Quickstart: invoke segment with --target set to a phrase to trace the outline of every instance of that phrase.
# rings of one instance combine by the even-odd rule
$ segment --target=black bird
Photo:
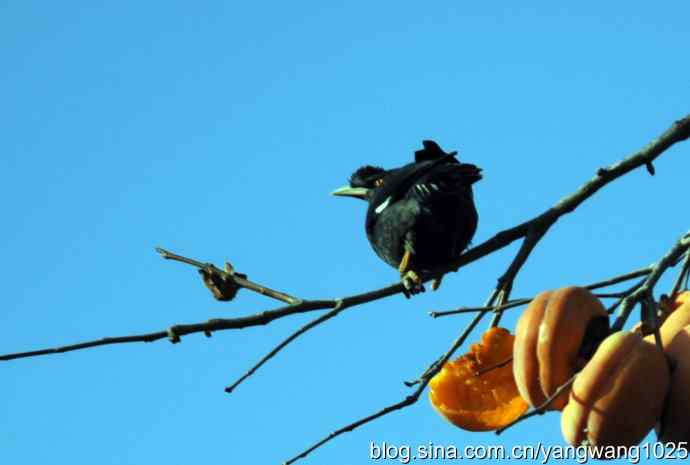
[[[365,226],[368,239],[378,256],[388,264],[399,269],[402,282],[407,290],[406,294],[424,291],[419,273],[429,272],[448,264],[460,255],[470,242],[477,228],[478,216],[473,199],[472,184],[481,179],[481,169],[474,165],[461,163],[454,157],[458,152],[445,153],[435,141],[425,140],[422,149],[415,152],[415,161],[400,168],[388,170],[374,166],[362,166],[350,178],[349,185],[336,190],[333,195],[354,197],[367,201],[369,205],[366,217]],[[441,284],[439,280],[433,283],[434,290]]]

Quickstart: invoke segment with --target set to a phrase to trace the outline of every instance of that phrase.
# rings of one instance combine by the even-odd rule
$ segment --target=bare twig
[[[160,254],[162,258],[176,261],[197,267],[205,278],[209,275],[216,274],[225,284],[230,286],[232,290],[229,296],[225,296],[221,290],[217,289],[211,289],[218,300],[232,300],[238,288],[245,288],[266,296],[282,301],[288,304],[298,304],[302,300],[287,294],[258,284],[247,279],[246,276],[240,273],[236,273],[230,264],[226,262],[225,270],[222,270],[209,263],[205,263],[192,259],[170,252],[160,247],[156,247],[156,251]],[[212,287],[207,283],[210,289]]]
[[[483,368],[474,372],[475,376],[480,376],[487,373],[499,368],[503,367],[513,362],[513,358],[511,355],[510,357],[500,362],[495,364],[488,367]]]
[[[647,276],[652,270],[652,266],[647,267],[643,268],[618,276],[605,280],[585,286],[589,290],[593,290],[621,283],[638,277]]]
[[[595,177],[583,185],[574,193],[560,201],[553,207],[534,219],[498,234],[488,241],[462,255],[454,265],[456,269],[472,260],[474,254],[483,253],[482,247],[497,244],[510,243],[524,236],[525,240],[506,273],[498,280],[498,284],[484,307],[492,307],[498,298],[498,307],[508,301],[513,282],[520,269],[540,239],[561,216],[570,212],[605,185],[639,166],[646,166],[649,172],[653,173],[652,161],[665,150],[676,142],[690,138],[690,116],[678,121],[667,131],[640,151],[610,167],[600,169]],[[401,401],[357,422],[351,424],[331,434],[285,464],[289,464],[303,457],[340,434],[354,429],[392,411],[401,409],[416,402],[422,389],[426,386],[433,375],[438,372],[447,359],[433,362],[417,381],[405,383],[409,386],[419,384],[414,394]],[[471,330],[489,310],[484,310],[477,315],[463,335],[465,339]],[[494,315],[491,325],[496,326],[500,320],[501,310]],[[574,378],[557,390],[557,395],[571,383]],[[457,347],[455,342],[451,348],[453,352]]]
[[[675,244],[659,261],[652,266],[652,270],[640,286],[623,300],[618,311],[618,316],[612,327],[612,331],[620,331],[625,324],[632,310],[637,303],[643,304],[647,317],[656,320],[656,306],[653,302],[653,297],[652,293],[656,284],[665,271],[671,266],[676,263],[680,257],[690,249],[690,231],[679,240]],[[655,321],[651,327],[658,326]]]
[[[619,293],[620,297],[607,309],[607,313],[610,315],[614,313],[615,311],[623,301],[623,300],[635,291],[645,283],[646,277],[633,285],[629,288]],[[648,269],[649,271],[647,274],[651,273],[652,269],[651,265]]]
[[[512,291],[513,283],[520,270],[539,241],[544,235],[550,227],[563,213],[552,218],[542,215],[534,219],[529,226],[525,237],[518,252],[505,273],[500,277],[496,288],[499,292],[498,297],[498,306],[501,307],[508,301]],[[499,324],[503,314],[502,309],[495,312],[490,324],[491,327],[495,327]]]
[[[674,143],[687,139],[690,135],[690,115],[683,119],[675,122],[673,126],[641,150],[617,163],[606,168],[599,169],[595,177],[583,184],[577,191],[559,201],[556,205],[537,217],[513,229],[518,229],[524,240],[517,254],[511,263],[506,273],[499,278],[497,288],[503,291],[499,300],[499,305],[509,300],[514,279],[539,241],[560,217],[575,210],[579,205],[607,184],[621,176],[641,166],[646,166],[651,175],[654,170],[650,170],[653,160]],[[503,312],[498,312],[494,316],[491,325],[497,326]]]
[[[443,311],[432,311],[428,314],[433,318],[468,313],[474,313],[486,310],[494,312],[502,311],[528,304],[534,297],[512,300],[501,305],[486,307],[461,307],[455,310]],[[624,282],[637,277],[648,275],[652,271],[652,267],[650,266],[597,282],[584,286],[587,289],[592,290],[610,286]],[[615,297],[625,297],[640,286],[642,281],[631,288],[627,290],[615,293],[601,294],[595,294],[598,298]]]
[[[498,325],[503,311],[517,304],[509,299],[515,279],[539,241],[560,218],[569,213],[607,184],[641,166],[645,166],[650,174],[654,173],[653,161],[669,147],[690,137],[690,116],[686,116],[641,150],[606,168],[601,168],[594,177],[540,215],[511,228],[504,230],[464,253],[448,266],[422,276],[425,282],[462,267],[522,239],[522,244],[506,271],[500,278],[489,299],[447,351],[427,368],[417,380],[407,385],[417,386],[413,393],[400,401],[335,431],[286,463],[293,463],[338,436],[392,412],[414,404],[428,384],[457,349],[462,345],[484,316],[491,311],[495,314],[492,326]],[[302,300],[250,281],[227,265],[226,271],[158,248],[163,257],[189,264],[198,268],[209,278],[220,277],[221,287],[212,278],[209,286],[216,297],[225,300],[233,298],[238,288],[245,288],[282,301],[289,305],[270,310],[230,319],[214,319],[199,323],[174,325],[163,331],[128,336],[110,337],[70,345],[0,356],[0,361],[79,350],[104,345],[138,342],[150,342],[165,338],[177,343],[183,335],[203,333],[210,337],[212,332],[267,324],[276,319],[296,314],[325,309],[331,310],[298,330],[278,345],[244,375],[239,382],[252,375],[258,368],[299,336],[350,307],[404,292],[402,284],[398,283],[376,290],[340,299]],[[646,276],[642,284],[622,300],[620,315],[613,328],[623,325],[634,304],[641,302],[648,306],[653,302],[651,291],[662,273],[690,247],[690,240],[686,235],[670,253],[651,268],[630,273],[628,278]],[[593,289],[611,284],[616,278],[589,286]],[[542,413],[549,403],[545,403],[529,415]],[[554,398],[567,388],[572,379],[556,391]],[[228,286],[227,293],[222,286]]]
[[[545,400],[545,402],[522,415],[512,422],[505,426],[495,431],[495,434],[498,435],[515,425],[523,421],[536,415],[543,415],[554,400],[569,389],[573,383],[577,375],[577,372],[565,383],[557,388],[555,392]]]
[[[305,300],[298,304],[281,307],[247,316],[228,319],[213,319],[199,323],[174,325],[163,331],[120,337],[108,337],[96,340],[58,347],[3,355],[0,356],[0,361],[5,361],[22,358],[73,351],[97,346],[137,342],[153,342],[167,337],[174,343],[180,341],[180,337],[195,333],[209,334],[215,331],[243,328],[268,324],[276,319],[295,314],[336,307],[342,299],[343,308],[350,307],[398,293],[402,285],[398,284],[374,291],[358,294],[341,299],[321,300]]]
[[[442,365],[447,359],[445,354],[432,362],[422,374],[416,379],[412,381],[404,381],[404,384],[408,387],[412,387],[423,382],[432,371],[437,369],[440,370],[440,364]],[[485,303],[483,308],[475,318],[471,321],[470,325],[473,329],[485,314],[489,313],[489,309],[494,308],[497,297],[498,299],[499,290],[494,289]],[[453,349],[452,345],[451,350],[456,350],[457,348]]]
[[[388,414],[394,411],[399,410],[415,403],[421,393],[421,390],[408,396],[402,401],[392,405],[388,406],[377,412],[361,419],[332,432],[322,439],[292,458],[282,463],[285,465],[289,465],[305,457],[315,450],[339,436],[347,432],[353,431],[354,429]]]
[[[690,135],[690,115],[673,124],[670,128],[640,151],[607,168],[600,169],[595,177],[584,184],[577,190],[537,217],[499,233],[481,244],[467,251],[447,267],[424,276],[424,281],[439,277],[445,273],[459,268],[507,246],[518,239],[526,239],[505,274],[500,278],[496,288],[500,305],[508,301],[512,283],[520,269],[539,240],[560,217],[571,212],[605,185],[638,167],[645,166],[675,143],[687,139]],[[167,337],[175,343],[181,336],[198,332],[209,334],[213,331],[236,329],[267,324],[276,319],[299,313],[336,307],[336,300],[309,300],[301,301],[285,294],[283,300],[290,299],[291,305],[238,318],[210,320],[206,322],[171,326],[168,330],[138,335],[106,338],[54,348],[4,355],[0,356],[0,361],[90,348],[95,346],[135,342],[150,342]],[[384,288],[343,299],[348,307],[403,292],[403,284],[397,283]],[[162,250],[165,257],[203,268],[209,265]],[[246,281],[247,288],[253,284],[255,292],[264,293],[268,288]]]
[[[497,306],[467,307],[461,307],[455,310],[443,311],[430,311],[429,314],[432,318],[437,318],[452,315],[470,313],[475,313],[487,310],[493,312],[505,310],[527,304],[533,299],[530,298],[523,299],[518,299],[507,302],[505,304]]]
[[[225,392],[232,393],[236,387],[248,378],[265,363],[272,358],[286,346],[298,337],[312,328],[336,316],[345,308],[342,300],[339,300],[335,307],[333,309],[303,326],[275,347],[266,355],[243,375],[232,384],[225,388]]]
[[[684,262],[682,268],[677,277],[676,281],[675,281],[671,291],[670,296],[673,297],[679,292],[684,282],[685,282],[685,287],[687,288],[688,277],[690,276],[690,251],[685,253],[685,257]]]
[[[345,433],[353,430],[376,419],[395,411],[416,403],[421,394],[427,386],[429,381],[439,372],[443,365],[464,342],[487,312],[486,311],[476,315],[475,317],[455,341],[447,352],[433,365],[426,370],[420,377],[420,381],[414,392],[406,397],[401,401],[386,407],[373,414],[369,415],[332,432],[322,439],[292,458],[284,462],[284,465],[289,465],[304,457],[333,439]]]
[[[484,310],[488,310],[492,312],[502,311],[528,304],[534,297],[526,298],[511,300],[502,305],[486,307],[461,307],[457,309],[445,311],[430,311],[429,316],[436,318],[459,314],[472,313],[476,313]],[[652,272],[652,266],[633,271],[601,281],[584,286],[586,289],[593,290],[618,284],[641,276],[645,276]],[[644,282],[641,281],[629,289],[623,291],[612,293],[598,293],[594,295],[600,298],[624,298],[639,287]]]
[[[594,293],[593,295],[598,298],[601,299],[619,299],[625,297],[625,294],[622,292],[614,292],[612,293]]]
[[[594,293],[593,295],[596,297],[600,299],[621,299],[627,297],[627,295],[631,292],[621,291],[620,292],[604,293]]]

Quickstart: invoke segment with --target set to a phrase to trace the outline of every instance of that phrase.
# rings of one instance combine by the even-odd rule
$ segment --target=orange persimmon
[[[664,310],[660,318],[659,324],[661,324],[660,333],[664,347],[666,349],[676,334],[682,330],[685,326],[690,325],[690,291],[683,291],[672,297],[662,297],[659,303],[660,307]],[[653,329],[642,322],[637,322],[630,331],[639,333],[645,336],[653,333]]]
[[[458,427],[471,431],[489,431],[505,426],[517,418],[527,410],[528,405],[519,395],[514,381],[511,361],[514,336],[505,328],[491,328],[482,337],[481,343],[473,344],[469,352],[455,360],[447,362],[430,382],[430,401],[439,414]]]
[[[674,367],[671,377],[670,387],[660,425],[658,439],[662,442],[671,442],[684,449],[689,449],[690,443],[690,326],[687,326],[675,334],[672,341],[664,342],[666,353],[674,363]]]
[[[658,439],[662,442],[671,442],[684,449],[690,448],[690,396],[688,392],[690,388],[690,291],[684,291],[669,299],[663,299],[659,304],[670,312],[660,329],[660,334],[665,352],[672,362],[674,368],[671,374],[670,387],[661,421],[658,427]],[[654,343],[654,335],[649,335],[645,339]]]
[[[584,442],[592,446],[632,446],[642,440],[660,418],[670,377],[668,366],[662,350],[653,343],[642,338],[639,334],[628,332],[616,332],[605,339],[598,348],[595,354],[575,379],[570,394],[569,402],[564,409],[561,418],[561,427],[564,439],[576,447]]]
[[[674,298],[670,299],[667,305],[671,312],[666,318],[660,328],[660,333],[664,349],[667,349],[677,334],[690,324],[690,292],[686,291],[679,294]]]
[[[690,447],[690,399],[688,393],[690,386],[690,291],[683,291],[670,298],[661,297],[660,306],[664,311],[665,318],[660,327],[660,334],[664,351],[671,361],[673,366],[671,374],[670,386],[661,420],[657,427],[658,440],[662,442],[671,442],[684,449]],[[642,323],[638,323],[633,330],[643,334],[651,332]],[[654,345],[655,341],[653,333],[646,336],[645,340]]]
[[[560,386],[566,383],[594,352],[594,348],[608,333],[608,314],[599,300],[587,289],[580,287],[566,287],[552,291],[546,291],[536,296],[528,306],[518,322],[514,346],[514,376],[520,395],[535,407],[542,405]],[[562,410],[567,402],[569,394],[565,391],[552,401],[548,408],[552,410]]]

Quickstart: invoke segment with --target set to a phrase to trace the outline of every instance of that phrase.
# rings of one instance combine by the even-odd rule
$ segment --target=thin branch
[[[497,288],[502,291],[499,305],[509,300],[514,280],[520,270],[539,241],[557,221],[562,216],[573,211],[583,202],[604,186],[621,176],[641,166],[645,166],[652,175],[655,171],[651,168],[653,160],[674,143],[687,139],[690,135],[690,115],[683,119],[676,121],[673,126],[641,150],[617,163],[606,168],[600,168],[595,177],[586,182],[575,192],[559,201],[556,205],[537,217],[517,227],[525,238],[518,252],[506,272],[498,281]],[[503,313],[498,311],[494,316],[490,326],[497,326]]]
[[[685,281],[685,286],[687,289],[688,276],[690,276],[690,251],[685,253],[685,257],[684,262],[682,268],[675,281],[670,294],[672,298],[679,292],[683,284],[683,281]]]
[[[429,314],[432,318],[436,318],[458,314],[475,313],[485,310],[495,312],[502,311],[528,304],[534,297],[511,300],[502,305],[486,307],[461,307],[457,309],[446,311],[430,311]],[[652,267],[650,266],[601,281],[584,286],[586,289],[593,290],[618,284],[641,276],[645,276],[652,272]],[[594,294],[600,298],[623,298],[635,290],[642,284],[643,280],[631,288],[624,291],[613,293],[606,293]]]
[[[430,365],[416,381],[406,383],[409,387],[417,385],[416,390],[401,401],[386,407],[375,413],[347,425],[331,433],[302,452],[284,463],[285,465],[289,465],[304,457],[333,439],[394,411],[399,410],[416,403],[428,383],[440,370],[453,354],[464,342],[485,315],[493,309],[501,307],[492,305],[499,296],[499,292],[496,288],[489,298],[486,304],[475,317],[451,347],[441,358]],[[525,419],[538,414],[543,414],[554,399],[570,387],[575,378],[575,375],[567,382],[558,388],[555,393],[536,409],[524,415],[505,427],[495,433],[499,434],[509,427]],[[641,270],[606,280],[613,284],[638,277]],[[512,357],[505,361],[481,371],[478,375],[512,362]],[[596,283],[591,286],[600,287],[600,283]]]
[[[487,312],[485,311],[477,315],[454,342],[450,348],[433,366],[428,368],[420,377],[420,381],[414,392],[406,397],[401,401],[386,407],[373,414],[362,418],[339,429],[332,432],[322,439],[292,458],[284,462],[284,465],[289,465],[305,457],[315,450],[337,437],[383,416],[416,403],[422,393],[432,378],[439,372],[443,365],[464,342]]]
[[[629,288],[621,292],[620,291],[620,296],[607,310],[608,315],[612,315],[622,302],[627,297],[635,291],[645,283],[646,277],[639,281]],[[650,266],[647,274],[651,273],[653,267]]]
[[[540,239],[561,216],[570,212],[605,185],[632,170],[643,165],[653,174],[652,161],[665,150],[676,142],[690,138],[690,115],[682,120],[677,121],[671,128],[640,151],[610,167],[600,169],[595,177],[583,185],[573,194],[563,199],[552,208],[534,219],[498,234],[488,241],[462,255],[454,264],[455,270],[473,260],[474,255],[485,253],[482,249],[494,244],[510,243],[522,237],[526,238],[508,270],[499,280],[497,285],[485,307],[493,306],[498,297],[500,306],[508,301],[513,282],[520,269]],[[415,403],[430,379],[437,373],[448,358],[433,363],[416,382],[406,384],[410,385],[419,384],[414,393],[402,401],[332,433],[297,456],[284,463],[290,464],[303,457],[343,433],[350,431],[372,420]],[[463,341],[489,310],[484,310],[476,316],[463,334]],[[556,394],[569,387],[574,377],[565,385],[558,388]],[[492,322],[492,326],[497,325],[501,315],[498,311]],[[451,348],[450,353],[459,347],[457,339]],[[434,276],[423,278],[430,279]]]
[[[431,372],[436,369],[440,370],[440,366],[448,359],[445,354],[444,354],[430,364],[424,372],[416,379],[412,381],[404,381],[404,384],[408,387],[412,387],[419,384],[424,381]],[[479,314],[471,321],[470,325],[473,328],[490,309],[495,307],[495,302],[499,295],[499,291],[495,288],[486,301],[484,305],[485,310],[481,310]],[[451,351],[456,351],[455,342],[453,346],[451,346]]]
[[[577,372],[565,383],[557,388],[555,392],[545,400],[545,402],[522,415],[512,422],[505,426],[495,431],[495,435],[499,435],[513,426],[527,419],[537,415],[543,415],[554,400],[569,389],[573,383],[577,375]]]
[[[487,373],[510,364],[513,360],[513,356],[511,354],[511,356],[504,360],[488,367],[483,368],[479,370],[475,371],[474,375],[476,376],[480,376]]]
[[[652,291],[660,278],[667,269],[677,263],[679,258],[690,249],[690,231],[674,244],[674,245],[657,263],[653,265],[651,273],[647,276],[642,285],[623,300],[618,311],[618,316],[612,327],[612,331],[620,331],[625,324],[632,310],[637,303],[643,303],[648,304],[650,299],[653,301]],[[649,318],[656,318],[656,311],[649,309]],[[659,326],[654,323],[653,327]]]
[[[299,313],[328,308],[332,310],[304,326],[280,344],[255,366],[244,379],[293,340],[310,329],[333,317],[346,308],[390,296],[405,291],[400,283],[377,290],[338,300],[320,300],[304,301],[257,284],[248,280],[229,266],[224,272],[212,265],[203,263],[161,250],[163,257],[194,265],[205,273],[205,280],[217,298],[229,299],[234,297],[237,288],[242,287],[287,302],[287,306],[238,318],[210,320],[202,323],[175,325],[164,331],[130,336],[112,337],[53,348],[0,356],[0,360],[5,360],[78,350],[103,345],[137,342],[150,342],[167,337],[173,342],[179,342],[181,336],[203,331],[209,337],[213,331],[242,328],[267,324],[276,319]],[[449,271],[453,271],[507,246],[519,239],[524,239],[519,250],[506,271],[502,276],[485,307],[498,308],[491,325],[497,325],[505,306],[509,301],[514,281],[522,267],[540,240],[562,216],[573,211],[583,202],[604,186],[621,176],[643,165],[653,174],[652,161],[672,145],[690,137],[690,116],[678,121],[667,131],[640,151],[609,167],[600,169],[594,178],[584,184],[577,190],[537,217],[499,233],[476,247],[467,251],[447,267],[424,276],[424,281],[436,278]],[[335,431],[288,462],[293,463],[338,436],[394,411],[404,408],[415,403],[434,375],[440,371],[443,365],[462,344],[479,322],[490,310],[484,309],[479,312],[468,326],[443,356],[428,367],[415,383],[417,387],[413,393],[401,401]],[[648,302],[651,297],[651,290],[662,273],[677,256],[670,254],[654,266],[642,286],[623,300],[621,315],[614,326],[622,326],[635,302],[642,301]],[[220,276],[223,285],[227,285],[230,292],[225,292],[209,277]],[[683,243],[683,251],[687,250],[688,244]]]
[[[199,270],[205,278],[209,275],[216,274],[226,286],[230,287],[231,291],[225,291],[216,287],[212,289],[207,280],[205,279],[206,284],[212,291],[218,300],[232,300],[237,292],[237,288],[245,288],[260,294],[266,296],[282,301],[288,304],[297,304],[301,302],[301,299],[256,283],[247,279],[245,275],[235,272],[232,266],[227,261],[225,265],[226,270],[222,270],[209,263],[205,263],[170,252],[157,246],[155,249],[163,259],[172,260],[191,265],[199,269]]]
[[[350,307],[398,293],[400,285],[396,284],[379,290],[354,295],[343,299],[320,300],[307,300],[295,305],[290,305],[267,311],[262,312],[247,316],[227,319],[213,319],[199,323],[174,325],[163,331],[120,337],[108,337],[92,341],[33,351],[0,355],[0,361],[73,351],[97,346],[138,342],[151,342],[162,339],[167,338],[174,343],[180,342],[181,336],[197,333],[203,333],[207,335],[215,331],[237,329],[268,324],[276,319],[291,315],[329,308],[335,308],[340,300],[343,300],[343,307]]]
[[[622,292],[602,293],[594,293],[593,295],[598,298],[601,299],[621,299],[626,297],[630,293],[625,291],[620,291]]]
[[[138,342],[152,342],[156,340],[168,337],[168,333],[164,331],[137,335],[117,337],[106,337],[96,340],[68,345],[57,347],[24,352],[7,354],[0,356],[0,361],[7,361],[20,358],[32,357],[51,354],[55,354],[84,349],[100,346],[107,345],[127,343]]]
[[[417,401],[419,394],[416,392],[408,396],[402,401],[386,407],[379,411],[332,432],[322,439],[292,458],[282,463],[285,465],[289,465],[305,457],[315,450],[339,436],[347,432],[349,432],[363,425],[395,411],[413,404]]]
[[[593,290],[621,283],[638,277],[647,276],[652,270],[652,266],[647,267],[643,268],[618,276],[605,280],[585,286],[589,290]]]
[[[232,393],[236,387],[240,385],[244,381],[251,376],[264,364],[278,353],[290,343],[298,337],[314,327],[338,315],[345,307],[342,300],[340,300],[333,309],[303,326],[296,331],[275,347],[266,355],[243,375],[232,384],[225,388],[225,392]]]
[[[528,236],[507,271],[499,281],[496,295],[502,303],[508,302],[512,282],[539,239],[562,216],[571,212],[605,185],[638,167],[645,166],[675,143],[687,139],[690,135],[690,115],[677,122],[660,136],[638,152],[607,168],[600,169],[595,177],[585,183],[577,190],[537,217],[516,226],[500,232],[481,244],[467,251],[447,267],[424,276],[425,281],[439,277],[445,273],[457,269],[505,247],[517,240]],[[84,349],[97,346],[135,342],[150,342],[167,337],[173,342],[179,342],[180,336],[200,332],[209,334],[213,331],[236,329],[267,324],[276,319],[299,313],[330,308],[337,306],[337,300],[302,300],[297,303],[247,316],[229,319],[215,319],[200,323],[175,325],[164,331],[137,335],[106,338],[59,347],[5,355],[0,356],[0,361]],[[384,288],[342,299],[347,307],[376,300],[403,292],[403,284],[397,283]],[[185,263],[207,267],[207,265],[188,259]],[[266,290],[263,286],[255,285]]]
[[[529,303],[533,298],[525,298],[523,299],[518,299],[510,301],[502,305],[497,306],[467,307],[461,307],[455,310],[443,311],[431,311],[427,314],[433,318],[437,318],[452,315],[470,313],[475,313],[485,311],[495,312],[521,306]]]
[[[499,306],[504,304],[509,298],[515,278],[533,250],[541,239],[551,226],[561,215],[562,213],[552,218],[546,215],[541,215],[530,222],[526,235],[518,252],[509,266],[506,272],[499,278],[497,287],[501,292],[498,302]],[[496,326],[500,320],[501,312],[494,316],[491,326]]]

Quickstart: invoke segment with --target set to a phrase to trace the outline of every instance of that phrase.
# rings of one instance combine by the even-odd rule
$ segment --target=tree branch
[[[488,310],[492,312],[502,311],[521,306],[527,304],[533,300],[533,296],[529,298],[517,299],[509,301],[501,305],[476,307],[461,307],[453,310],[443,311],[430,311],[429,316],[436,318],[459,314],[472,313],[476,313],[484,310]],[[584,286],[586,289],[593,290],[618,284],[638,277],[647,275],[652,272],[652,267],[646,267],[617,276],[608,279]],[[624,298],[643,283],[638,283],[630,289],[621,292],[601,294],[594,294],[600,298]]]
[[[656,320],[656,310],[653,304],[653,297],[652,293],[656,284],[665,271],[670,267],[676,264],[679,260],[690,248],[690,231],[674,244],[674,245],[659,261],[652,266],[652,270],[640,286],[628,296],[624,298],[618,311],[618,316],[612,327],[612,331],[620,331],[625,324],[632,310],[637,303],[654,307],[653,309],[647,307],[646,311],[650,312],[648,318]],[[653,327],[658,326],[654,320]]]
[[[496,430],[494,434],[498,435],[515,425],[535,415],[543,415],[554,400],[569,389],[573,383],[577,375],[577,373],[562,385],[558,387],[554,393],[550,396],[539,406],[525,413],[507,425]]]
[[[487,310],[493,312],[501,311],[521,306],[529,303],[534,298],[525,298],[523,299],[517,299],[509,301],[501,305],[476,307],[461,307],[453,310],[443,311],[432,311],[428,312],[430,317],[436,318],[459,314],[471,313],[475,313]]]
[[[518,301],[501,304],[494,304],[499,298],[500,290],[494,289],[485,306],[470,310],[479,312],[446,353],[428,367],[416,381],[406,383],[409,387],[417,386],[414,392],[399,402],[386,407],[375,413],[347,425],[331,433],[298,455],[285,462],[286,465],[292,464],[341,434],[351,431],[373,420],[416,403],[423,391],[430,381],[463,343],[485,315],[491,311],[501,312],[508,306],[515,307],[532,299],[522,299]],[[675,265],[686,251],[690,249],[690,232],[678,241],[674,246],[657,264],[589,285],[587,289],[595,289],[613,285],[642,276],[646,276],[645,280],[618,294],[623,297],[623,302],[642,298],[650,292],[663,273],[671,266]],[[533,416],[543,414],[554,399],[571,387],[576,375],[573,375],[567,382],[562,385],[541,405],[524,414],[506,426],[497,430],[495,434],[500,434],[512,426]],[[513,357],[484,371],[483,372],[511,362]],[[646,286],[650,288],[646,291],[642,288]]]
[[[165,259],[172,260],[191,265],[197,268],[204,279],[204,282],[214,295],[217,300],[225,301],[232,300],[235,296],[239,288],[245,288],[255,292],[284,302],[288,304],[298,304],[303,300],[290,295],[253,282],[247,279],[246,275],[236,272],[230,263],[226,262],[224,271],[209,263],[205,263],[176,254],[156,246],[155,250]]]
[[[690,251],[686,251],[683,266],[675,281],[670,294],[671,298],[675,297],[682,287],[684,282],[685,288],[687,288],[688,278],[690,275]]]
[[[675,122],[672,127],[640,151],[609,167],[600,169],[595,177],[581,186],[576,192],[564,198],[553,207],[534,219],[498,234],[488,241],[462,255],[455,263],[455,270],[469,262],[465,262],[472,253],[480,253],[481,247],[488,247],[494,244],[510,243],[522,237],[527,236],[520,249],[505,274],[498,280],[498,284],[492,293],[484,307],[494,307],[497,298],[499,307],[508,302],[513,282],[520,269],[540,239],[561,216],[570,212],[608,183],[638,167],[645,166],[650,174],[654,174],[652,161],[665,150],[676,142],[690,138],[690,115],[683,119]],[[417,381],[405,383],[409,386],[419,384],[414,393],[401,401],[332,433],[328,436],[286,463],[290,464],[303,457],[340,434],[354,429],[372,420],[415,403],[430,380],[441,368],[455,350],[459,347],[458,340],[464,340],[489,310],[485,309],[478,313],[459,339],[455,341],[445,356],[430,365]],[[492,322],[492,326],[497,326],[502,310],[498,310]],[[558,388],[557,393],[568,388],[574,377],[565,385]],[[531,414],[536,414],[548,405],[547,403]],[[655,272],[654,268],[648,275],[647,282]],[[659,339],[657,329],[657,344]]]
[[[575,210],[579,205],[603,187],[612,181],[641,166],[645,166],[652,176],[654,172],[652,162],[669,147],[690,137],[690,115],[677,121],[664,133],[641,150],[617,163],[606,168],[600,168],[595,176],[584,184],[572,194],[563,198],[553,207],[537,217],[522,225],[522,231],[525,238],[521,247],[505,274],[499,278],[497,288],[503,291],[498,304],[504,303],[509,299],[514,279],[521,268],[538,242],[560,217]],[[497,312],[492,322],[492,326],[496,326],[500,320],[501,312]]]
[[[430,381],[463,343],[487,313],[494,313],[492,325],[497,325],[504,310],[519,305],[510,296],[515,279],[540,240],[561,217],[571,212],[607,184],[643,165],[650,174],[654,174],[653,161],[669,147],[690,137],[690,115],[672,124],[670,128],[641,150],[608,167],[599,169],[595,176],[541,214],[516,226],[502,231],[475,247],[468,250],[446,267],[425,274],[422,278],[425,282],[460,268],[509,245],[519,239],[523,239],[521,246],[484,306],[473,309],[477,314],[445,353],[425,370],[417,380],[406,384],[417,387],[412,394],[397,402],[333,432],[285,463],[290,464],[310,453],[336,437],[390,413],[416,403]],[[398,283],[376,290],[338,299],[304,300],[253,282],[227,264],[225,270],[157,248],[163,258],[179,261],[199,268],[206,284],[218,300],[231,300],[241,287],[284,302],[289,305],[249,315],[226,319],[213,319],[199,323],[174,325],[163,331],[127,336],[111,337],[40,350],[0,355],[0,361],[73,351],[106,345],[140,342],[152,342],[166,337],[173,343],[180,342],[181,336],[201,332],[210,337],[213,331],[237,329],[268,324],[274,320],[296,314],[325,309],[332,309],[300,328],[274,348],[236,382],[227,388],[228,393],[299,336],[349,308],[404,292],[402,284]],[[638,277],[646,276],[642,282],[631,289],[630,294],[623,298],[614,329],[621,329],[636,302],[649,306],[653,305],[652,290],[659,278],[668,267],[674,265],[690,247],[690,232],[676,244],[673,249],[654,266],[588,286],[591,290]]]
[[[312,328],[338,315],[345,307],[341,299],[332,310],[313,320],[299,329],[274,348],[235,382],[229,386],[225,388],[225,392],[232,393],[236,387],[248,378],[265,363],[272,358],[285,347],[295,339]]]
[[[427,369],[420,377],[420,383],[414,392],[399,402],[388,406],[375,413],[360,419],[341,428],[331,433],[305,450],[294,457],[284,462],[284,465],[289,465],[300,459],[305,457],[310,453],[335,438],[396,410],[399,410],[415,403],[418,399],[430,380],[438,373],[443,365],[465,341],[469,335],[487,312],[485,311],[475,316],[468,326],[454,342],[450,348],[439,360],[439,361]]]
[[[526,238],[523,244],[506,272],[500,279],[493,296],[504,303],[508,301],[512,282],[538,241],[560,217],[570,212],[605,185],[638,167],[645,166],[675,143],[690,138],[690,115],[672,124],[674,125],[640,151],[607,168],[600,169],[595,177],[584,184],[577,190],[537,217],[501,232],[479,245],[467,251],[447,267],[424,276],[424,282],[455,270],[509,245],[516,240]],[[214,319],[199,323],[174,325],[164,331],[129,336],[111,337],[53,348],[4,355],[0,355],[0,361],[79,350],[104,345],[138,342],[151,342],[167,337],[173,342],[178,342],[181,336],[199,332],[209,334],[214,331],[237,329],[268,324],[273,320],[295,314],[336,307],[338,301],[334,299],[324,300],[300,300],[284,294],[298,303],[233,319]],[[378,290],[355,295],[342,299],[345,308],[376,300],[403,292],[403,284],[397,283]],[[203,268],[209,265],[176,255],[161,249],[164,258],[175,259]],[[246,280],[243,284],[248,288],[253,284],[256,292],[263,293],[257,288],[269,289]],[[232,280],[244,279],[235,276]],[[226,272],[216,269],[220,274]]]

